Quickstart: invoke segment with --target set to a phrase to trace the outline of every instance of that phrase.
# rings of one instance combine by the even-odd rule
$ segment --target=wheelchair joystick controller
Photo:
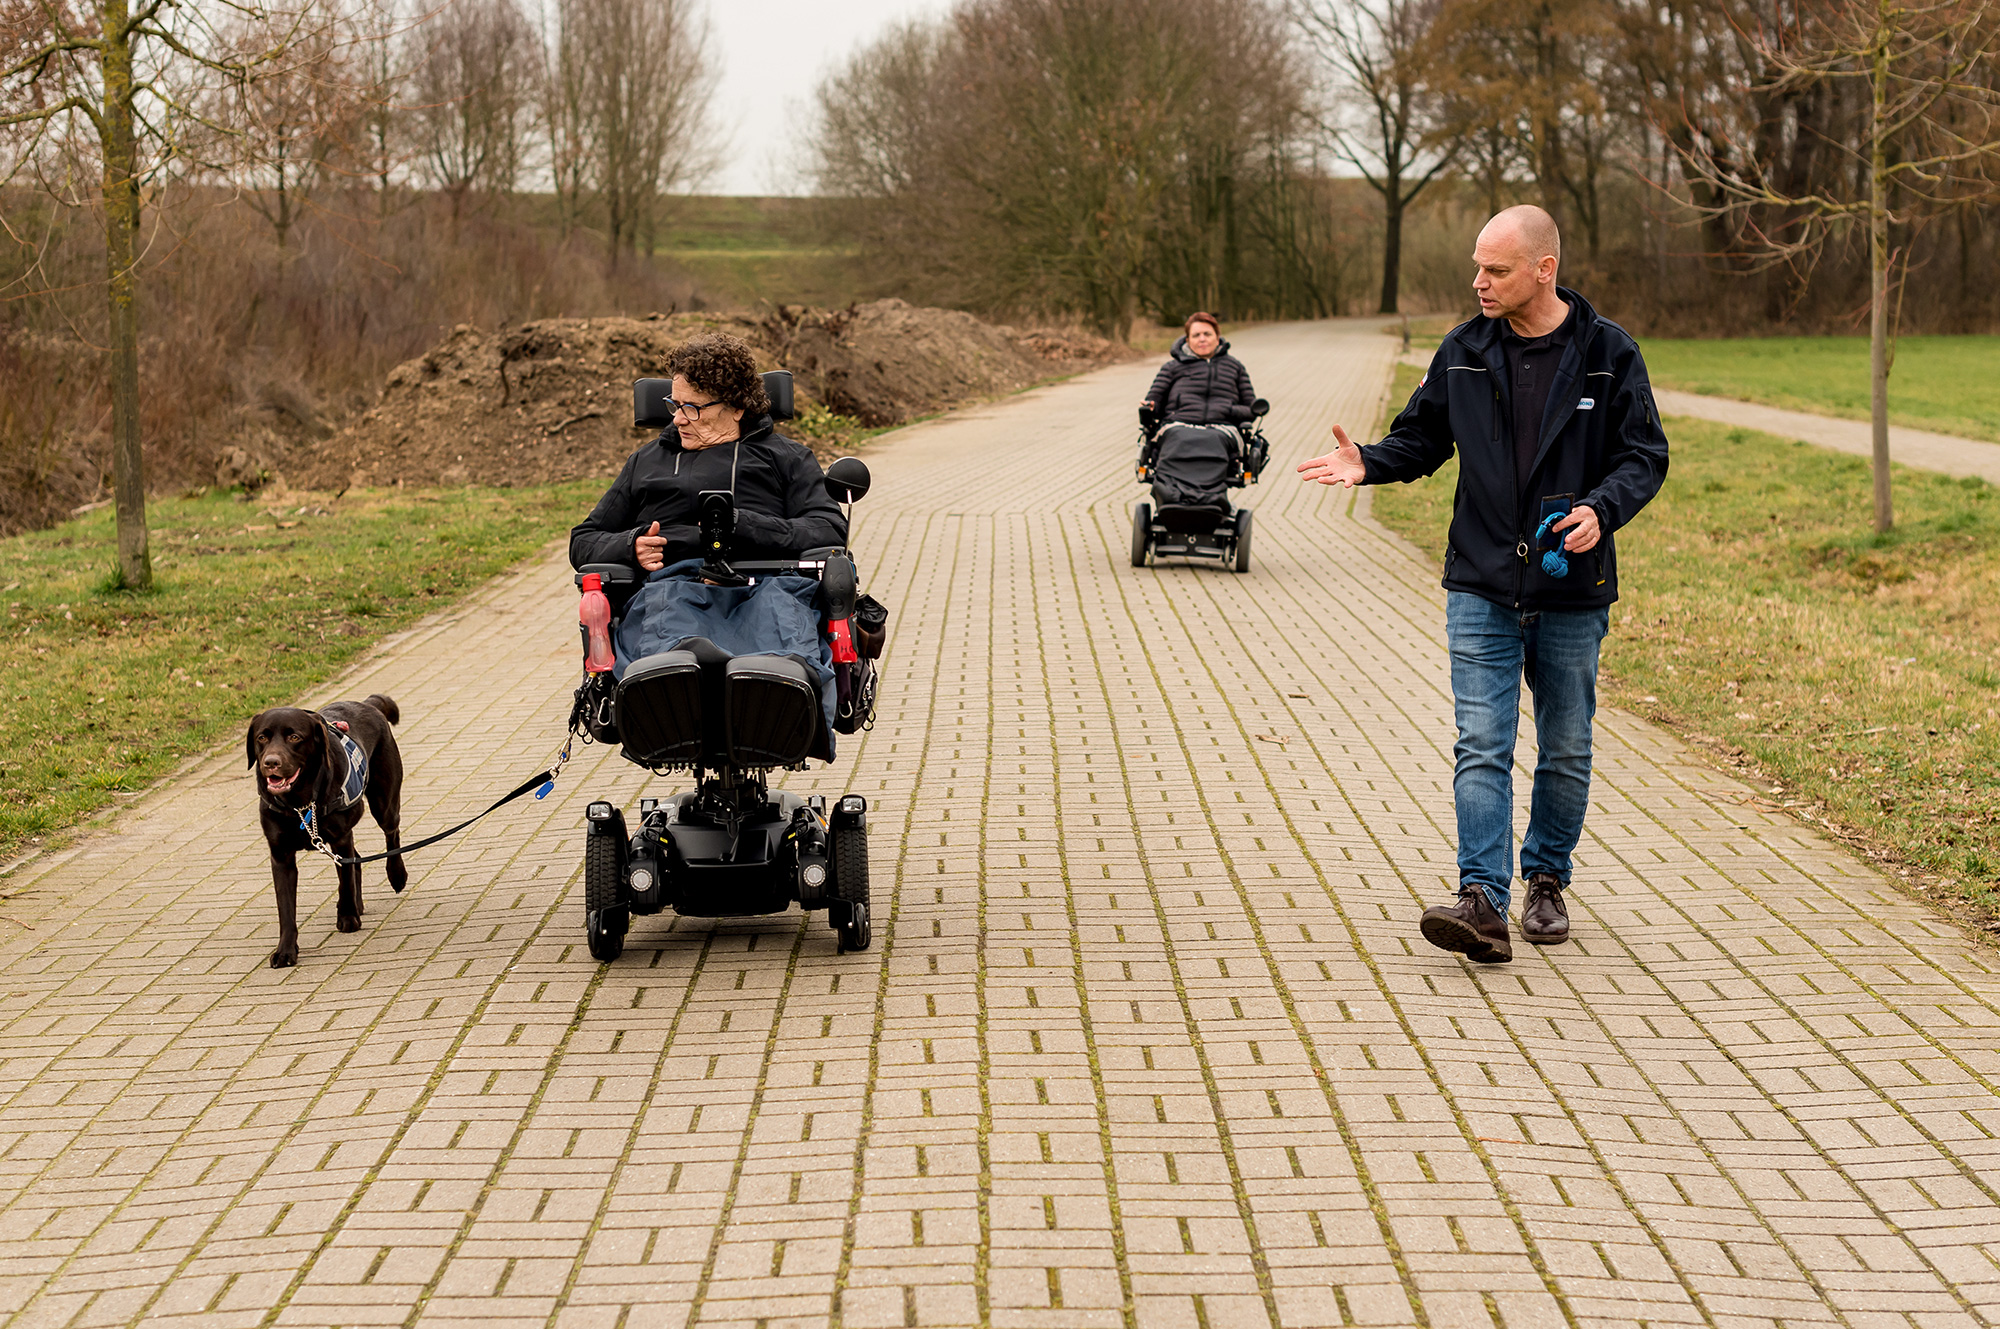
[[[733,536],[736,512],[731,491],[702,491],[698,500],[699,533],[704,562],[701,577],[712,585],[744,586],[748,580],[727,562],[725,552]]]

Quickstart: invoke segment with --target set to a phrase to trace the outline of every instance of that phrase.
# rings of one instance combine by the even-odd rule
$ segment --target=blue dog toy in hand
[[[1558,538],[1558,547],[1542,552],[1541,567],[1545,574],[1554,578],[1564,578],[1570,573],[1570,564]],[[1554,512],[1544,518],[1537,532],[1536,539],[1537,545],[1551,536],[1554,524],[1566,516],[1567,512]]]

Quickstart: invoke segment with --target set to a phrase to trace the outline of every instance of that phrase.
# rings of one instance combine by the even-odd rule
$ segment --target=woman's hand
[[[647,572],[656,571],[664,566],[664,555],[667,539],[659,534],[660,526],[659,521],[654,521],[648,531],[635,538],[635,553],[639,566]]]

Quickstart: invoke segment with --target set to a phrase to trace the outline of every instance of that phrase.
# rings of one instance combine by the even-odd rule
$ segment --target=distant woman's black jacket
[[[1564,349],[1544,412],[1539,447],[1525,486],[1518,479],[1507,368],[1498,320],[1476,318],[1452,330],[1442,341],[1423,381],[1381,442],[1361,448],[1367,483],[1408,482],[1434,473],[1456,450],[1461,460],[1442,585],[1518,610],[1583,609],[1609,605],[1618,599],[1614,532],[1631,521],[1659,490],[1668,470],[1668,448],[1642,357],[1632,337],[1567,288],[1557,288],[1577,312],[1573,338]],[[1569,555],[1570,573],[1561,579],[1546,574],[1534,545],[1543,497],[1566,494],[1596,510],[1603,538],[1591,551]]]
[[[1185,336],[1173,345],[1168,362],[1160,368],[1146,399],[1154,403],[1158,418],[1191,424],[1240,423],[1251,419],[1249,408],[1256,398],[1245,366],[1228,353],[1229,342],[1221,341],[1215,353],[1205,360],[1188,350]]]
[[[741,439],[695,451],[682,449],[677,428],[671,426],[633,454],[589,516],[572,530],[570,556],[573,567],[591,563],[621,563],[637,567],[635,540],[657,520],[666,539],[666,563],[699,556],[698,498],[704,491],[731,490],[736,497],[736,521],[731,556],[748,559],[793,557],[809,549],[846,543],[847,521],[825,490],[823,469],[806,446],[776,434],[770,416],[744,420]]]

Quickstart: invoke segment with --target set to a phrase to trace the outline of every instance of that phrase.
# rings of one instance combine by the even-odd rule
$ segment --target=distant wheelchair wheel
[[[1145,567],[1150,550],[1152,510],[1150,502],[1140,502],[1134,509],[1132,536],[1131,559],[1133,567]]]
[[[841,952],[867,950],[871,941],[869,873],[866,826],[835,827],[833,838],[833,883],[835,899],[829,909],[830,920],[836,932]]]
[[[613,835],[586,835],[584,894],[585,898],[587,942],[590,954],[600,962],[614,961],[621,956],[630,913],[621,899],[624,871],[625,844]]]
[[[1237,535],[1235,544],[1233,570],[1239,574],[1247,573],[1252,565],[1250,553],[1252,526],[1252,512],[1247,509],[1239,509],[1236,516]]]

